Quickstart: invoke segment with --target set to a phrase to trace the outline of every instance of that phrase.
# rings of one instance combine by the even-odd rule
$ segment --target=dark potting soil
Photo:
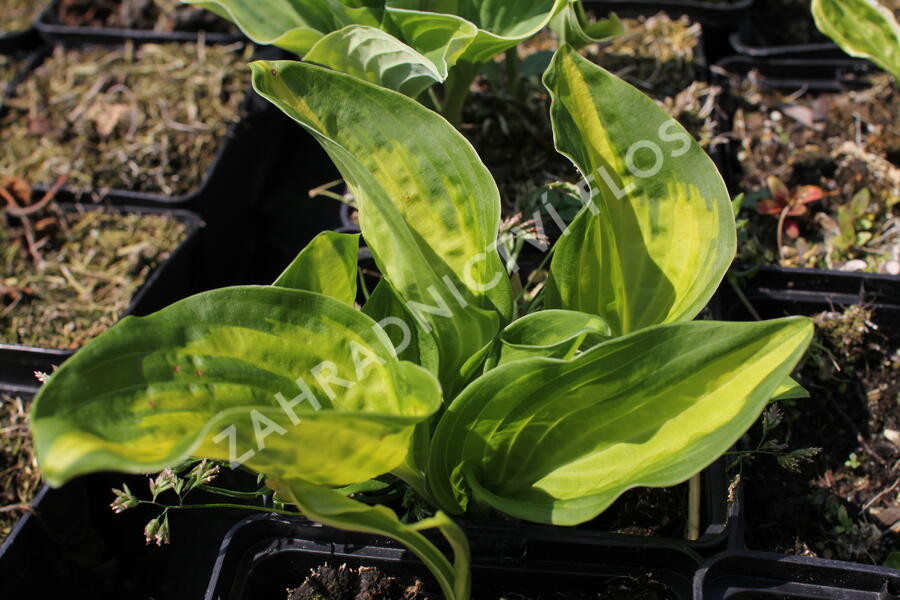
[[[397,579],[373,567],[350,568],[346,564],[333,569],[327,563],[316,568],[299,587],[288,591],[288,600],[438,600],[443,597],[440,593],[428,590],[423,582],[417,579]],[[624,600],[673,600],[677,598],[668,587],[647,575],[637,578],[624,577],[611,580],[594,589],[567,589],[566,581],[547,581],[544,590],[529,589],[523,590],[502,587],[503,583],[495,581],[479,586],[476,574],[476,585],[472,596],[480,600],[515,598],[519,600]]]
[[[746,194],[741,215],[745,222],[741,232],[740,255],[743,262],[815,268],[854,270],[900,274],[900,120],[900,90],[886,75],[871,76],[868,89],[826,94],[782,93],[761,88],[753,73],[744,80],[732,80],[740,97],[736,109],[733,132],[741,170],[733,179]],[[772,177],[783,183],[789,190],[791,209],[785,201],[772,199]],[[799,202],[805,186],[816,186],[815,200],[804,204]],[[780,224],[781,209],[789,210]]]
[[[763,452],[741,462],[741,477],[746,489],[747,543],[751,549],[879,564],[892,552],[900,550],[900,340],[885,337],[871,311],[860,304],[815,315],[817,333],[812,347],[799,372],[799,380],[811,394],[811,398],[777,403],[784,420],[768,435],[775,448],[784,443],[789,449],[821,448],[820,452],[807,461],[800,460],[794,473],[782,466],[777,457]],[[763,434],[758,424],[747,436],[751,446],[755,447]]]
[[[625,493],[617,499],[615,503],[595,519],[579,526],[580,528],[617,533],[646,536],[655,536],[673,539],[683,539],[685,534],[686,518],[688,507],[688,484],[666,488],[636,488]]]
[[[238,30],[231,24],[208,10],[195,6],[181,4],[179,0],[60,0],[57,10],[57,17],[60,24],[75,27],[99,27],[123,29],[151,30],[158,33],[186,32],[233,33]]]

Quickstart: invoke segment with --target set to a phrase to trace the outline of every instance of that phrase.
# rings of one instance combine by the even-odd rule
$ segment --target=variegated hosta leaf
[[[691,322],[658,326],[602,343],[570,360],[531,358],[493,368],[469,386],[455,399],[441,420],[433,437],[427,483],[442,509],[459,514],[476,502],[525,520],[564,525],[583,523],[600,513],[622,493],[636,486],[665,487],[683,482],[723,454],[755,420],[802,355],[812,336],[811,320],[797,317],[755,323]]]
[[[812,11],[817,27],[834,41],[849,55],[868,59],[892,74],[896,81],[900,81],[900,26],[891,11],[877,0],[812,0]]]
[[[331,156],[358,202],[360,229],[380,269],[408,309],[435,338],[439,351],[441,381],[445,389],[451,389],[465,360],[491,340],[511,313],[511,287],[495,246],[499,225],[499,193],[493,180],[469,143],[447,121],[405,96],[314,65],[288,61],[260,61],[252,64],[254,88],[313,134]]]
[[[403,544],[425,563],[440,585],[444,596],[448,600],[468,600],[471,585],[470,568],[470,551],[467,539],[461,529],[440,510],[436,515],[413,524],[402,523],[391,509],[383,506],[371,506],[352,499],[337,491],[296,480],[269,480],[269,484],[283,500],[295,505],[311,520],[341,529],[387,536]],[[434,528],[439,529],[452,548],[455,558],[453,566],[442,554],[420,531]]]
[[[573,357],[578,350],[584,346],[593,346],[611,336],[608,325],[595,315],[563,310],[545,310],[522,317],[508,326],[500,333],[486,362],[485,371],[512,361],[536,357],[567,359]]]
[[[277,46],[302,57],[326,34],[348,25],[363,25],[379,27],[383,19],[383,7],[370,7],[343,0],[181,0],[186,3],[201,6],[235,23],[249,39],[257,43]]]
[[[587,45],[607,40],[625,33],[625,27],[615,13],[611,13],[608,18],[599,20],[591,23],[586,15],[583,5],[580,0],[569,0],[567,7],[556,16],[551,25],[552,29],[556,32],[560,44],[567,44],[577,49],[582,48]]]
[[[810,394],[802,385],[791,377],[786,377],[775,391],[770,401],[774,402],[782,400],[795,399],[800,399],[809,398]]]
[[[380,324],[391,340],[399,358],[422,366],[437,376],[439,372],[440,362],[437,344],[435,338],[406,306],[404,302],[386,279],[381,278],[363,307],[362,311]]]
[[[55,486],[81,474],[104,470],[151,472],[191,456],[236,462],[275,477],[300,477],[314,483],[343,486],[388,472],[405,460],[414,428],[440,407],[440,389],[434,377],[416,365],[397,360],[384,333],[371,319],[342,302],[320,294],[276,287],[237,287],[196,295],[145,318],[128,317],[93,341],[62,365],[41,389],[32,407],[31,424],[42,474]]]
[[[686,131],[643,93],[577,54],[571,47],[560,48],[545,75],[545,84],[553,98],[551,113],[557,149],[573,161],[590,183],[594,200],[583,208],[555,247],[545,299],[546,306],[596,314],[608,323],[614,336],[629,333],[652,325],[694,318],[712,296],[734,256],[736,245],[735,225],[728,192],[712,161]]]
[[[432,61],[442,78],[446,78],[450,70],[465,53],[478,34],[478,28],[468,21],[452,14],[440,14],[388,6],[385,11],[386,17],[383,27],[420,53]]]
[[[473,24],[478,30],[476,37],[466,48],[460,59],[470,63],[485,63],[498,54],[533,36],[550,23],[551,19],[565,7],[567,0],[515,0],[514,4],[507,0],[387,0],[385,4],[389,8],[400,8],[420,11],[424,13],[440,13],[458,16]]]
[[[392,35],[376,28],[366,26],[352,25],[325,35],[305,55],[304,60],[355,76],[363,80],[415,97],[434,84],[442,82],[447,73],[441,74],[433,62]]]
[[[298,255],[273,284],[274,286],[316,292],[326,295],[353,306],[356,300],[357,286],[359,239],[359,234],[344,234],[331,231],[326,231],[317,235]]]

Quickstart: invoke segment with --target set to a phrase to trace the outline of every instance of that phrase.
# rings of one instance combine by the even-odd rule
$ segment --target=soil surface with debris
[[[213,33],[234,33],[238,30],[230,23],[208,10],[199,7],[183,4],[178,0],[60,0],[56,15],[60,24],[75,27],[100,27],[126,29],[150,30],[160,33],[171,33],[177,31],[193,32],[202,31]]]
[[[442,594],[427,589],[423,582],[414,578],[394,578],[374,567],[349,568],[346,564],[334,569],[326,564],[316,568],[299,587],[288,591],[287,600],[441,600]],[[677,596],[666,586],[649,575],[633,578],[623,577],[604,582],[589,590],[587,585],[575,586],[569,590],[565,580],[544,582],[545,590],[529,590],[499,589],[505,584],[495,581],[486,582],[484,587],[479,586],[478,575],[476,570],[473,596],[482,600],[513,598],[520,600],[676,600]]]
[[[900,119],[900,90],[886,75],[871,76],[868,89],[828,94],[791,94],[768,91],[760,86],[753,73],[741,82],[736,81],[741,96],[734,120],[734,135],[741,171],[733,178],[745,194],[741,216],[745,225],[741,232],[740,257],[746,263],[900,274]],[[773,178],[788,188],[785,200],[773,190]],[[817,189],[811,197],[809,185]]]
[[[900,551],[900,355],[900,340],[885,337],[870,309],[859,305],[815,315],[817,333],[813,345],[799,372],[799,380],[810,393],[812,398],[779,402],[769,440],[761,447],[778,451],[822,448],[812,458],[786,464],[778,457],[762,452],[742,461],[742,478],[746,489],[747,543],[752,549],[846,560],[881,565],[892,552]],[[744,439],[757,447],[762,432],[759,424]]]
[[[16,521],[23,515],[28,505],[40,487],[41,479],[28,426],[28,412],[31,400],[15,395],[0,394],[0,545],[9,534]]]
[[[126,309],[151,272],[167,259],[170,253],[184,238],[186,227],[184,223],[168,215],[125,213],[89,209],[76,205],[75,210],[63,210],[62,206],[51,202],[35,213],[14,217],[9,211],[30,205],[31,191],[24,181],[7,177],[0,184],[0,195],[15,199],[17,206],[0,212],[0,268],[3,274],[0,284],[0,343],[29,345],[47,348],[76,349],[114,324]]]

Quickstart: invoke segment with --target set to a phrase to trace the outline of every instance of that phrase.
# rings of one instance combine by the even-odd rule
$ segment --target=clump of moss
[[[691,21],[686,15],[674,20],[662,11],[654,16],[622,20],[627,32],[608,42],[588,49],[589,58],[656,98],[673,96],[695,81],[700,73],[698,61],[701,36],[701,25]]]
[[[13,56],[0,54],[0,106],[2,106],[4,100],[9,86],[22,67],[23,61]]]
[[[19,344],[49,348],[76,349],[114,324],[126,309],[149,275],[184,238],[186,225],[170,215],[123,213],[78,207],[71,211],[51,202],[39,212],[21,218],[0,212],[0,267],[4,276],[0,281],[0,343]],[[7,180],[3,191],[8,195],[10,186]]]
[[[5,32],[13,32],[22,30],[28,28],[38,14],[47,3],[42,0],[0,0],[0,14],[3,18],[0,27],[0,31]]]
[[[111,188],[172,195],[186,194],[196,188],[205,176],[227,134],[230,125],[238,120],[250,77],[246,65],[253,48],[244,45],[208,46],[201,44],[145,44],[140,47],[68,49],[60,47],[18,86],[7,103],[8,113],[0,119],[0,142],[5,150],[0,156],[0,175],[16,175],[36,184],[49,185],[62,174],[68,175],[68,185],[80,191]]]

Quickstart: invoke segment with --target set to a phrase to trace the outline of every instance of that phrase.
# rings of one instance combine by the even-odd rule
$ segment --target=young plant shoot
[[[255,43],[274,45],[291,52],[303,59],[415,97],[437,83],[444,83],[443,97],[431,96],[427,99],[451,122],[458,123],[469,87],[481,68],[496,56],[516,46],[550,24],[571,45],[580,46],[610,38],[623,32],[623,26],[615,15],[590,23],[579,0],[517,0],[515,10],[511,10],[508,0],[368,0],[320,0],[300,2],[289,0],[183,0],[204,7],[232,21]]]
[[[789,376],[811,340],[812,322],[802,317],[747,323],[693,320],[710,299],[736,253],[734,214],[725,185],[708,156],[680,125],[642,93],[563,45],[546,72],[556,147],[580,168],[591,196],[555,247],[543,307],[522,317],[514,314],[510,279],[496,248],[501,209],[497,186],[469,143],[444,119],[401,93],[307,62],[280,61],[252,63],[254,88],[315,136],[337,165],[359,205],[360,231],[383,277],[361,309],[355,307],[358,236],[326,232],[316,236],[272,286],[233,287],[196,295],[145,318],[128,317],[88,345],[54,373],[35,399],[31,420],[38,457],[46,480],[56,486],[85,473],[108,470],[147,474],[176,464],[189,456],[239,464],[264,474],[281,499],[312,519],[332,526],[388,536],[404,544],[430,568],[448,600],[466,600],[470,591],[468,545],[454,518],[499,512],[543,524],[576,525],[598,516],[624,491],[640,486],[671,486],[686,481],[722,455],[757,419],[770,399],[796,388]],[[408,525],[387,507],[363,504],[337,489],[390,473],[400,478],[434,510],[434,516]],[[456,554],[452,563],[420,532],[440,528]]]

